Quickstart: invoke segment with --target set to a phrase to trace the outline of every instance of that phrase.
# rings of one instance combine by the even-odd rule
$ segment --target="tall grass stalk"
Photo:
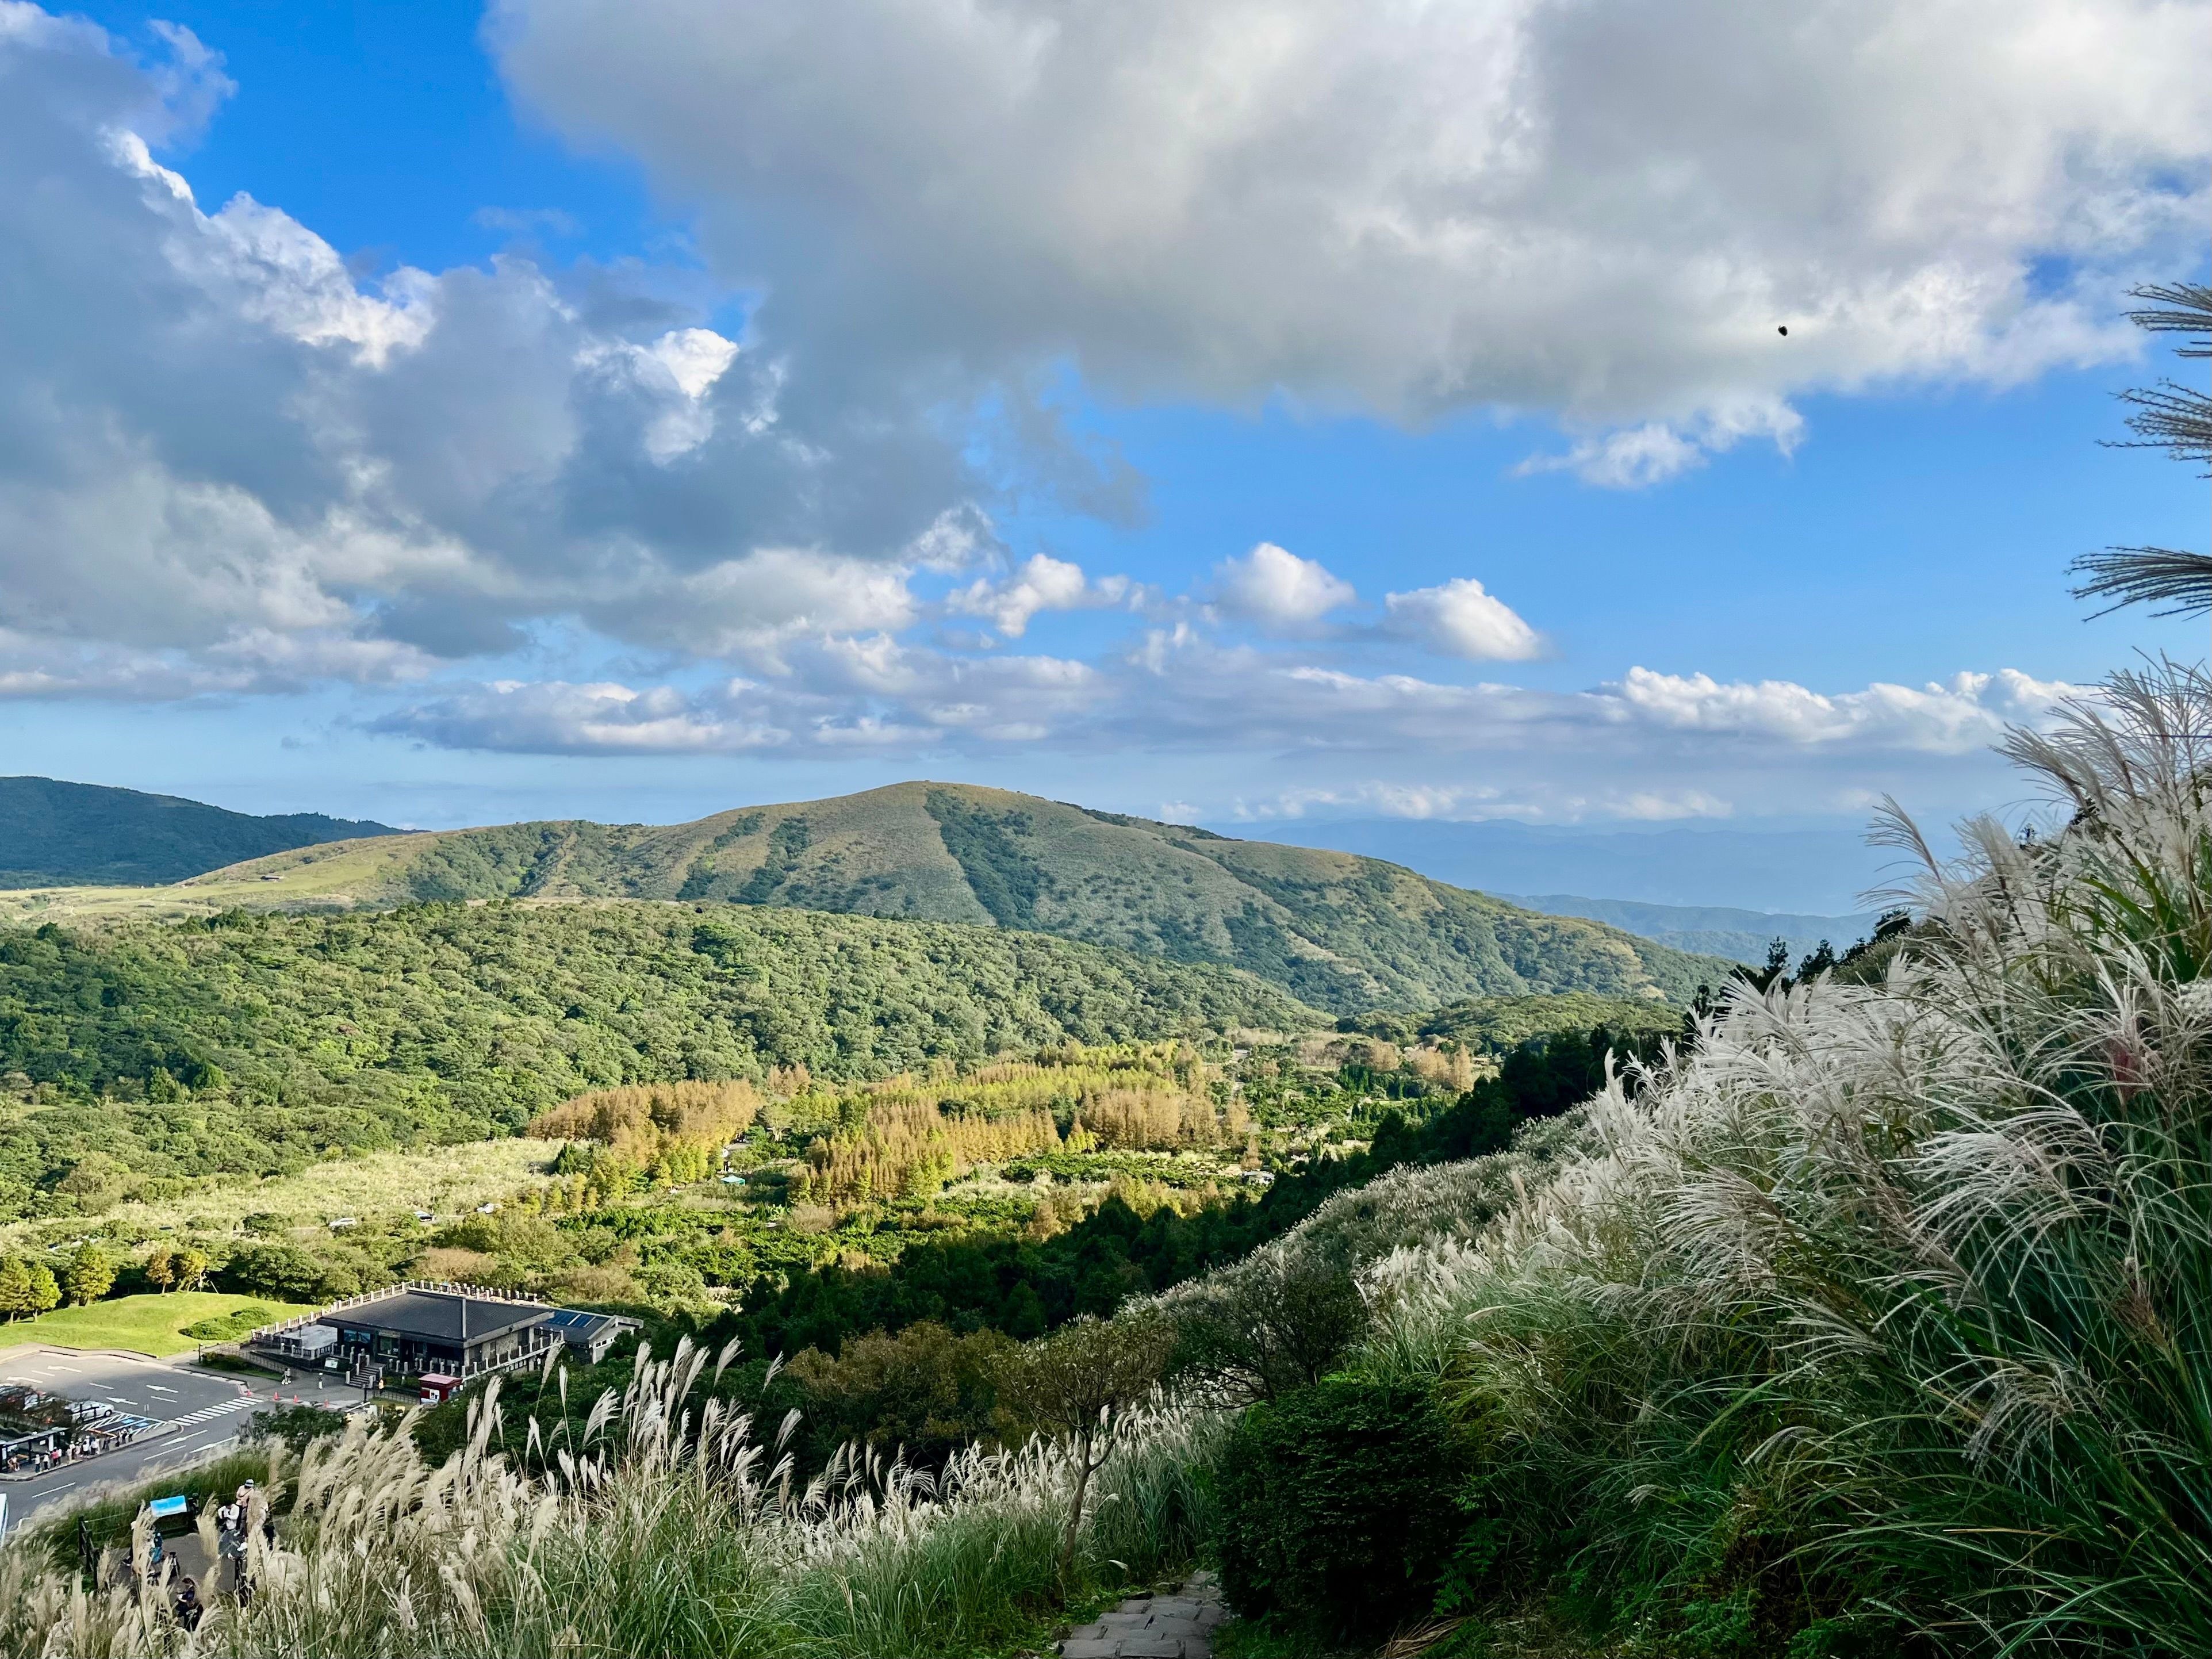
[[[1525,1528],[1573,1530],[1584,1577],[1620,1586],[1739,1579],[1818,1607],[1882,1608],[1946,1647],[1979,1651],[2212,1653],[2212,690],[2202,671],[2168,665],[2115,680],[2046,733],[2016,733],[2007,750],[2057,795],[2070,816],[2061,834],[2023,841],[1989,821],[1968,825],[1966,860],[1941,865],[1900,815],[1891,834],[1923,856],[1923,935],[1874,986],[1825,981],[1762,997],[1741,988],[1689,1054],[1656,1066],[1632,1103],[1617,1080],[1572,1125],[1583,1147],[1481,1235],[1397,1249],[1368,1276],[1382,1326],[1365,1363],[1432,1376],[1492,1451],[1492,1480]]]
[[[90,1594],[19,1545],[0,1558],[0,1652],[67,1655],[922,1655],[1000,1652],[1042,1638],[1060,1605],[1057,1559],[1070,1477],[1065,1449],[1041,1441],[1012,1449],[970,1449],[936,1476],[849,1452],[802,1487],[781,1446],[792,1425],[757,1436],[750,1418],[706,1395],[707,1355],[683,1343],[665,1360],[641,1354],[625,1392],[603,1401],[580,1443],[553,1446],[548,1478],[526,1478],[491,1449],[498,1401],[489,1395],[473,1414],[468,1443],[438,1468],[427,1466],[404,1430],[379,1434],[357,1419],[341,1437],[313,1444],[292,1475],[297,1498],[278,1547],[252,1539],[248,1570],[258,1591],[246,1606],[218,1601],[191,1636],[162,1618],[159,1597],[124,1588]],[[1204,1516],[1189,1473],[1212,1429],[1203,1417],[1162,1407],[1144,1413],[1099,1479],[1105,1496],[1083,1539],[1081,1583],[1117,1583],[1170,1571],[1190,1559]]]

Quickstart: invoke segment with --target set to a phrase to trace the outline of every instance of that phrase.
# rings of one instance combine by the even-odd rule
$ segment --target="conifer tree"
[[[32,1284],[28,1264],[21,1257],[11,1255],[0,1258],[0,1310],[10,1322],[31,1311]]]
[[[88,1240],[73,1255],[62,1274],[62,1286],[72,1305],[87,1305],[106,1295],[113,1285],[117,1267],[97,1243]]]

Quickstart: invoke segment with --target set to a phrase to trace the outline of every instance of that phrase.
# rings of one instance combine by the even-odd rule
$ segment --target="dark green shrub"
[[[240,1293],[267,1296],[299,1304],[322,1298],[325,1275],[322,1264],[306,1250],[289,1243],[246,1245],[234,1253],[217,1277],[223,1287]]]
[[[1172,1295],[1165,1305],[1176,1340],[1172,1370],[1216,1395],[1233,1401],[1270,1401],[1320,1381],[1367,1328],[1366,1307],[1349,1271],[1316,1251],[1265,1249]]]
[[[961,1448],[993,1432],[998,1376],[1015,1344],[993,1330],[957,1335],[942,1324],[924,1321],[891,1336],[880,1332],[848,1339],[836,1358],[812,1347],[801,1352],[785,1371],[805,1392],[804,1435],[811,1462],[823,1462],[842,1443],[858,1440],[885,1454],[902,1453],[909,1463],[939,1468]]]
[[[182,1327],[180,1334],[198,1341],[231,1341],[247,1334],[263,1326],[275,1322],[276,1316],[272,1309],[260,1304],[248,1304],[227,1314],[209,1317]]]
[[[247,1435],[280,1439],[296,1454],[315,1439],[343,1432],[349,1420],[343,1413],[310,1404],[296,1404],[289,1406],[276,1406],[255,1413],[247,1423]]]
[[[1457,1502],[1466,1464],[1428,1395],[1419,1389],[1334,1377],[1248,1411],[1225,1445],[1214,1472],[1220,1515],[1214,1547],[1226,1597],[1244,1615],[1311,1627],[1333,1638],[1373,1637],[1430,1611],[1437,1578],[1466,1525]]]
[[[277,1370],[257,1363],[240,1354],[215,1350],[200,1355],[195,1362],[201,1368],[261,1378],[276,1378],[280,1374]]]

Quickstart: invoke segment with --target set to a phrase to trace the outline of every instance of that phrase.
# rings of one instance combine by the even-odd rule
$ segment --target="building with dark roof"
[[[623,1333],[641,1328],[639,1321],[619,1316],[565,1308],[556,1310],[547,1322],[547,1328],[557,1333],[585,1363],[596,1364],[603,1360],[614,1343]]]
[[[554,1312],[547,1304],[446,1291],[405,1291],[326,1315],[319,1322],[337,1330],[337,1346],[342,1358],[367,1359],[372,1368],[411,1373],[436,1370],[463,1376],[502,1367],[544,1351],[556,1340],[542,1329]]]
[[[309,1364],[351,1375],[365,1371],[415,1374],[434,1370],[465,1378],[528,1362],[559,1344],[562,1339],[544,1328],[556,1310],[550,1304],[455,1286],[428,1287],[410,1285],[351,1300],[317,1316],[257,1334],[252,1346],[289,1364]]]
[[[412,1375],[439,1374],[461,1381],[538,1361],[560,1347],[596,1364],[623,1332],[637,1328],[638,1322],[464,1286],[410,1285],[353,1299],[315,1316],[256,1334],[251,1346],[284,1364],[357,1374],[367,1370]]]

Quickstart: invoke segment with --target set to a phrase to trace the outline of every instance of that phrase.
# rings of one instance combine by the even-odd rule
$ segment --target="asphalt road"
[[[7,1496],[9,1524],[89,1486],[116,1481],[133,1481],[161,1468],[198,1462],[234,1441],[253,1411],[268,1406],[273,1395],[349,1405],[360,1397],[356,1390],[337,1388],[319,1391],[313,1382],[282,1387],[270,1379],[245,1379],[197,1368],[189,1358],[164,1361],[120,1353],[26,1346],[0,1351],[0,1382],[27,1382],[70,1398],[103,1401],[128,1413],[178,1426],[169,1432],[147,1435],[125,1448],[30,1479],[0,1480],[0,1492]]]

